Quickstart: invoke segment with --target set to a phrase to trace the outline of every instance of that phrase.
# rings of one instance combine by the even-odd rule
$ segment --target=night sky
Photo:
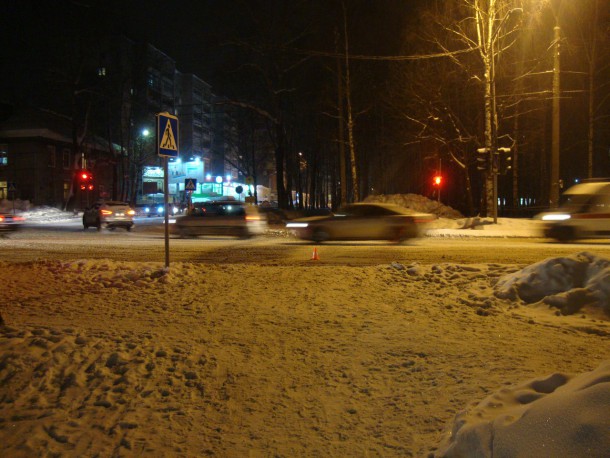
[[[38,72],[48,62],[53,51],[50,47],[53,40],[79,27],[86,32],[88,28],[113,29],[124,33],[136,41],[146,40],[176,60],[177,68],[184,73],[194,73],[216,86],[222,83],[222,61],[227,53],[228,43],[237,38],[248,40],[262,20],[276,16],[285,29],[304,30],[308,38],[300,43],[304,49],[333,52],[332,33],[341,17],[336,17],[340,3],[326,0],[311,0],[304,2],[286,2],[282,0],[183,0],[177,1],[61,0],[50,2],[20,0],[2,2],[1,9],[5,42],[4,52],[9,59],[3,59],[3,73],[18,77],[18,83],[28,79],[31,72]],[[399,53],[404,16],[415,6],[422,4],[424,0],[378,0],[374,2],[364,1],[347,1],[351,49],[356,53],[379,55]],[[284,6],[289,4],[307,13],[294,15]]]
[[[139,43],[147,41],[175,60],[178,71],[195,74],[210,84],[215,94],[247,102],[285,117],[291,129],[291,148],[317,151],[334,144],[335,124],[327,114],[337,109],[337,58],[317,53],[335,53],[335,30],[343,28],[341,0],[159,0],[139,1],[117,0],[6,0],[0,3],[0,31],[4,44],[0,83],[0,100],[46,106],[40,100],[56,97],[53,87],[70,91],[79,49],[93,49],[97,39],[107,33],[122,33]],[[391,63],[381,60],[350,59],[351,86],[356,122],[357,153],[364,176],[372,181],[369,187],[387,192],[412,191],[427,193],[428,178],[443,156],[443,169],[454,177],[446,185],[455,187],[455,206],[462,203],[464,168],[449,169],[455,164],[450,153],[464,152],[463,162],[473,169],[473,154],[484,138],[483,64],[477,52],[462,55],[458,64],[445,59]],[[561,161],[563,179],[567,182],[583,176],[587,149],[588,67],[587,59],[592,29],[599,33],[598,66],[595,76],[598,103],[597,120],[608,118],[608,57],[610,2],[601,0],[597,27],[592,27],[592,0],[541,2],[533,0],[524,4],[523,24],[519,29],[521,62],[516,47],[498,59],[499,106],[507,115],[499,129],[510,137],[513,133],[511,111],[517,90],[512,75],[523,61],[527,75],[524,101],[521,132],[522,182],[531,188],[527,193],[544,201],[547,184],[535,184],[525,173],[545,177],[548,173],[551,80],[553,17],[550,4],[561,4],[562,40]],[[449,42],[445,25],[436,25],[436,20],[459,21],[472,16],[471,11],[454,9],[468,2],[420,0],[345,0],[350,54],[365,56],[393,56],[438,51],[425,36],[427,32],[455,47],[464,45]],[[606,176],[610,161],[607,122],[596,121],[594,175]],[[454,137],[451,121],[429,123],[429,119],[442,119],[427,112],[455,114],[468,141],[462,144],[460,137]],[[406,119],[415,116],[439,136],[427,143],[420,136],[421,126]],[[418,16],[423,8],[434,11],[431,16]],[[509,194],[511,182],[505,179],[505,193]],[[473,170],[472,180],[480,180],[480,173]],[[284,79],[287,68],[297,69]],[[411,173],[410,181],[404,180],[404,173]]]

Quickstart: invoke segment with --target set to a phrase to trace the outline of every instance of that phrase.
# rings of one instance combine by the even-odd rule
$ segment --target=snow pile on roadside
[[[441,458],[458,457],[533,456],[598,457],[607,456],[610,446],[610,415],[610,361],[606,361],[595,370],[575,377],[558,373],[532,380],[512,388],[499,390],[474,407],[459,413],[456,417],[451,430],[445,436],[435,456]]]
[[[86,286],[90,285],[96,287],[126,289],[147,286],[153,282],[166,283],[172,279],[169,269],[160,267],[157,263],[123,262],[118,262],[105,259],[106,260],[80,260],[64,262],[49,262],[46,266],[52,273],[61,276],[68,270],[72,273],[85,274],[78,277],[77,282]],[[179,272],[183,272],[183,264],[178,263],[172,270],[174,277]]]
[[[470,237],[501,237],[505,238],[526,237],[542,237],[542,222],[537,220],[520,218],[498,218],[496,225],[491,218],[468,218],[458,219],[438,218],[437,220],[427,224],[426,236],[431,237],[463,238]]]
[[[564,315],[576,313],[586,306],[594,306],[602,308],[610,316],[610,261],[599,257],[587,252],[582,252],[568,257],[550,258],[529,266],[517,272],[500,278],[495,287],[495,295],[502,299],[515,300],[519,299],[529,304],[536,303],[540,301],[550,306],[559,308]]]
[[[72,212],[63,211],[53,207],[43,206],[24,209],[25,210],[19,214],[24,217],[27,223],[38,224],[43,224],[67,222],[75,220],[80,220],[80,216],[76,215]]]
[[[420,212],[424,212],[434,214],[439,217],[456,219],[463,218],[463,215],[458,211],[435,200],[431,200],[424,196],[415,194],[395,194],[391,195],[378,195],[368,196],[365,200],[365,202],[391,203]]]
[[[434,457],[441,458],[472,456],[485,457],[506,456],[605,456],[610,448],[610,416],[606,415],[610,407],[610,361],[606,361],[596,370],[576,376],[557,373],[512,387],[499,390],[479,403],[475,403],[456,415],[451,427],[445,434]],[[586,307],[601,309],[610,317],[610,261],[585,252],[566,257],[549,258],[500,277],[493,290],[497,298],[515,301],[520,299],[529,304],[540,303],[559,308],[564,315],[574,314]]]

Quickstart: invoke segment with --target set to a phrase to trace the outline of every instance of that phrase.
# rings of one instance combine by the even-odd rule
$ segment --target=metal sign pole
[[[179,124],[178,117],[165,112],[157,114],[156,130],[157,132],[157,154],[163,157],[164,171],[164,203],[165,247],[165,267],[169,269],[169,214],[170,210],[169,205],[169,166],[168,168],[169,157],[175,158],[178,156],[179,136]]]
[[[169,204],[168,186],[169,182],[168,175],[168,164],[169,160],[166,155],[164,158],[164,212],[165,234],[165,267],[169,268],[170,263],[169,254]]]

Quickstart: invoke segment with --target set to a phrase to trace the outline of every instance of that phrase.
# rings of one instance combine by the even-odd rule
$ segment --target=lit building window
[[[98,67],[97,71],[97,75],[100,77],[102,77],[106,76],[106,68],[104,67]]]
[[[8,145],[6,144],[0,144],[0,166],[7,166],[8,164]]]

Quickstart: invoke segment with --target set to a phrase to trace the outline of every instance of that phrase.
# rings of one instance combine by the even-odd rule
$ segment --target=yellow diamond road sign
[[[178,123],[178,118],[168,113],[165,112],[157,114],[157,147],[159,156],[177,157],[178,153],[179,138]]]

